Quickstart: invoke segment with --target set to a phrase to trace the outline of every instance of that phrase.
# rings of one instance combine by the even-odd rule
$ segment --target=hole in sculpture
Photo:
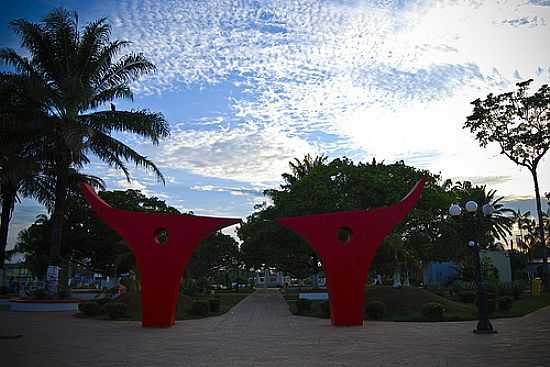
[[[344,245],[348,243],[351,239],[352,233],[351,229],[347,227],[343,227],[341,228],[340,228],[337,234],[337,237],[340,242]]]
[[[154,236],[155,243],[159,245],[165,245],[168,240],[168,231],[164,228],[160,228],[155,231]]]

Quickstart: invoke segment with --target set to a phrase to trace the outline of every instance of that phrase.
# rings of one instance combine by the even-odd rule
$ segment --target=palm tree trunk
[[[67,180],[66,174],[60,173],[57,177],[55,191],[55,201],[54,210],[52,215],[53,221],[52,225],[51,240],[49,259],[50,265],[60,265],[60,257],[62,240],[63,228],[65,219]]]
[[[5,252],[7,244],[9,225],[11,219],[11,215],[13,211],[16,195],[15,191],[11,190],[8,190],[4,187],[2,187],[2,210],[0,216],[0,282],[4,280],[4,274]]]
[[[53,221],[52,225],[51,240],[49,256],[49,260],[48,273],[46,277],[48,292],[51,296],[56,296],[59,286],[59,267],[61,264],[61,248],[63,237],[63,230],[65,219],[68,179],[68,164],[66,164],[64,160],[58,159],[57,161],[55,195],[55,200],[54,209],[52,215]]]
[[[541,206],[541,201],[539,187],[538,179],[537,175],[536,168],[530,170],[533,177],[535,187],[536,201],[537,208],[538,220],[539,240],[540,239],[543,251],[543,270],[545,275],[545,279],[544,283],[545,289],[550,289],[550,277],[548,273],[547,258],[547,248],[545,240],[544,226],[543,219],[543,214]]]

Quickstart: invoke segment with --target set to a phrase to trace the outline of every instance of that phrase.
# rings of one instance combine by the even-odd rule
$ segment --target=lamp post
[[[492,334],[496,332],[489,320],[488,313],[488,297],[487,290],[483,282],[481,274],[480,245],[479,247],[480,231],[480,225],[484,220],[484,218],[489,216],[494,212],[494,207],[490,204],[484,204],[480,212],[478,212],[478,204],[474,201],[468,201],[465,205],[466,213],[462,214],[462,208],[457,204],[453,204],[449,209],[449,214],[454,217],[458,217],[463,214],[466,225],[466,234],[468,238],[468,247],[473,251],[474,259],[474,274],[478,297],[478,310],[479,320],[476,328],[473,333],[480,334]],[[476,225],[475,217],[480,219]]]

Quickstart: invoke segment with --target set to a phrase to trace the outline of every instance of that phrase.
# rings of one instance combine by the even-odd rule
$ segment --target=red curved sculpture
[[[158,213],[134,212],[126,211],[113,208],[100,198],[95,192],[92,187],[85,183],[81,183],[80,188],[86,199],[94,209],[98,217],[116,231],[128,244],[136,259],[141,278],[142,323],[143,327],[171,327],[175,322],[175,314],[180,285],[181,276],[195,248],[211,233],[224,227],[238,223],[241,219],[206,217],[191,215],[182,215]],[[159,236],[161,232],[167,235],[166,241]]]
[[[388,206],[374,209],[294,217],[280,218],[277,222],[291,229],[303,237],[320,257],[327,278],[331,313],[332,325],[341,326],[362,325],[364,309],[364,287],[368,273],[368,269],[381,242],[408,213],[418,201],[424,188],[425,180],[421,179],[401,202]],[[347,241],[338,240],[338,233],[341,229],[350,232],[350,236]]]

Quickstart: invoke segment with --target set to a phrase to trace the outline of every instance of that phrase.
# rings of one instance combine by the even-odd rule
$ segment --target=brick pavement
[[[297,366],[301,367],[316,366],[482,366],[550,366],[550,307],[521,318],[496,320],[492,322],[499,332],[495,335],[475,335],[471,332],[476,322],[419,323],[368,322],[362,327],[337,328],[330,326],[328,320],[293,316],[277,290],[259,290],[247,298],[225,315],[201,320],[178,321],[175,327],[167,329],[143,329],[138,322],[117,322],[77,319],[66,313],[28,313],[0,312],[0,335],[23,334],[20,339],[0,339],[0,361],[2,366],[99,366],[103,367],[118,366]]]

